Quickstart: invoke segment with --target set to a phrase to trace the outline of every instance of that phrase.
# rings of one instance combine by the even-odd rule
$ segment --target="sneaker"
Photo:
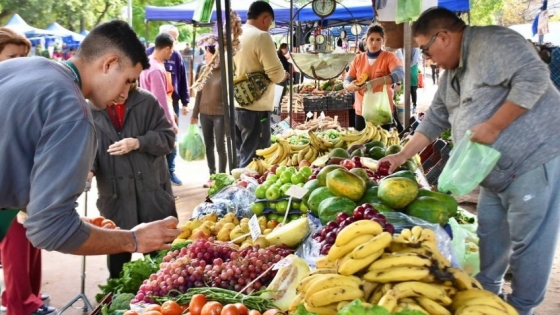
[[[46,294],[41,294],[41,299],[42,301],[46,301],[50,299],[50,296]]]
[[[7,312],[7,307],[0,305],[0,312]]]
[[[181,186],[183,184],[181,180],[179,180],[177,176],[176,177],[175,173],[171,173],[170,176],[170,178],[172,185]]]
[[[34,312],[29,315],[44,315],[54,313],[56,310],[56,308],[44,305],[41,306]]]

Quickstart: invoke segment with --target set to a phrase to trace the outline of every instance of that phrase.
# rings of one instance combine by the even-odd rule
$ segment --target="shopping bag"
[[[373,92],[371,86],[368,81],[366,84],[366,91],[364,94],[362,105],[362,115],[366,121],[371,121],[374,125],[378,126],[392,123],[393,119],[391,107],[387,90],[387,85],[384,83],[382,92]]]
[[[12,223],[15,219],[17,215],[17,213],[21,210],[17,209],[8,209],[4,210],[0,210],[0,243],[6,235]]]
[[[438,180],[438,190],[442,192],[451,192],[459,196],[465,195],[472,191],[477,185],[479,185],[495,166],[501,156],[500,152],[486,145],[470,141],[472,133],[469,129],[465,135],[453,149],[447,162]]]
[[[419,17],[422,12],[422,0],[397,0],[397,10],[395,22],[398,24],[405,22],[410,22],[414,21]]]
[[[182,159],[186,161],[192,161],[201,160],[205,158],[205,145],[201,136],[198,130],[198,126],[194,124],[190,124],[187,134],[184,135],[179,144],[179,153]]]

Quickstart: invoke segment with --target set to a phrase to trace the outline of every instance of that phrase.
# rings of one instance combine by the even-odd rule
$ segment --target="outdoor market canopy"
[[[69,30],[63,27],[59,24],[56,22],[54,22],[46,28],[46,30],[55,31],[60,34],[64,34],[66,36],[70,37],[69,40],[71,42],[81,42],[85,37],[85,36]]]

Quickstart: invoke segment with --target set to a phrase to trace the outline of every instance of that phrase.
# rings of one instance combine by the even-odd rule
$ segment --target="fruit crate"
[[[301,124],[306,122],[306,114],[304,113],[292,113],[292,120],[294,123]],[[289,125],[289,113],[285,112],[282,112],[280,116],[281,118],[281,120],[286,120],[286,121]],[[295,126],[295,124],[292,125]]]
[[[420,154],[422,162],[422,166],[425,172],[427,180],[430,185],[437,185],[439,177],[449,158],[450,153],[451,149],[447,142],[441,139],[438,139],[431,144],[426,148]]]
[[[333,118],[338,115],[338,121],[341,127],[346,128],[348,128],[350,124],[350,115],[349,110],[327,110],[329,111],[325,111],[325,115]]]
[[[347,93],[345,94],[338,94],[331,96],[330,97],[328,101],[328,110],[348,110],[353,108],[354,99],[354,95],[351,93]]]
[[[110,306],[112,302],[113,293],[110,293],[103,297],[103,298],[100,303],[90,314],[91,315],[102,315],[102,309],[104,305]],[[60,314],[63,312],[59,313]]]
[[[330,96],[306,96],[303,98],[304,112],[322,111],[324,111],[328,110],[328,105]]]

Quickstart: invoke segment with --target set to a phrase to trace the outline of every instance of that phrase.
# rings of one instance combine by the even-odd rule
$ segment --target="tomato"
[[[240,315],[239,311],[235,304],[227,304],[222,308],[221,315]]]
[[[223,307],[219,302],[212,301],[207,303],[203,306],[203,307],[201,311],[201,315],[220,315]]]
[[[129,310],[124,313],[122,314],[125,315],[140,315],[135,311]]]
[[[149,305],[143,310],[142,315],[157,315],[161,314],[161,306],[156,304],[153,304]],[[155,311],[160,314],[152,313],[148,313],[152,311]]]
[[[188,312],[184,312],[188,310],[189,306],[190,305],[184,304],[179,306],[181,307],[181,308],[183,312],[183,313],[187,313]]]
[[[192,315],[201,315],[201,313],[202,309],[207,302],[205,295],[201,294],[197,294],[192,297],[188,307],[191,314]]]
[[[261,315],[261,313],[257,310],[250,310],[248,314],[249,315]]]
[[[173,301],[167,301],[163,303],[161,307],[163,315],[181,315],[182,313],[182,311],[181,307],[177,302]]]
[[[235,305],[239,312],[239,315],[248,315],[248,308],[242,303],[236,303],[233,305]]]
[[[91,220],[91,224],[95,225],[99,227],[103,225],[102,224],[103,220],[105,220],[105,218],[101,216],[97,217],[96,217],[92,219]]]
[[[271,315],[282,314],[282,315],[284,314],[281,310],[277,309],[270,309],[268,310],[261,315]]]
[[[164,315],[160,312],[155,310],[144,310],[142,313],[142,315]]]

